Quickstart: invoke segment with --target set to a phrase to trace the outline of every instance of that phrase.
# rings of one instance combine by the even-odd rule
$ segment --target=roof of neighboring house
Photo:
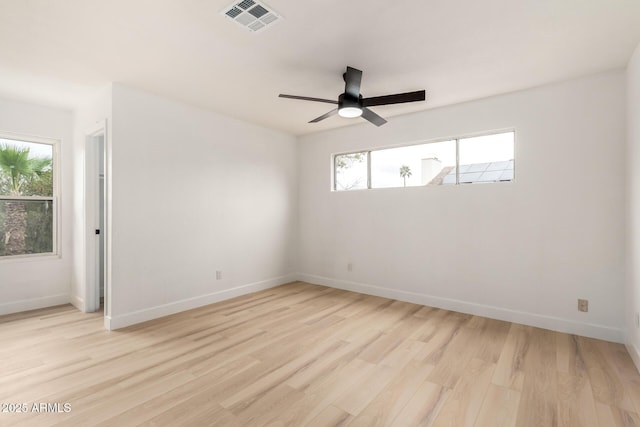
[[[490,182],[508,181],[513,180],[514,174],[514,160],[490,162],[482,163],[460,165],[459,184],[467,183]],[[430,181],[428,185],[443,185],[456,183],[456,168],[450,166],[442,169],[439,174]]]
[[[446,166],[441,169],[441,171],[427,184],[430,185],[442,185],[443,183],[444,178],[452,171],[454,171],[454,184],[455,182],[455,166]]]

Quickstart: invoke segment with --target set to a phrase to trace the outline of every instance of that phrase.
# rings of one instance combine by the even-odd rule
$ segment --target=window
[[[439,142],[373,151],[371,153],[372,188],[381,188],[432,185],[442,185],[442,175],[456,168],[456,145],[455,140]]]
[[[19,140],[0,137],[0,257],[5,257],[35,254],[52,254],[56,252],[56,237],[55,232],[56,208],[55,157],[56,147],[54,141],[46,142],[27,139]]]
[[[459,184],[487,182],[509,181],[513,180],[514,174],[514,132],[459,139],[459,162],[460,166],[459,179]]]
[[[448,140],[387,149],[364,151],[353,153],[335,155],[334,160],[334,190],[338,191],[373,188],[385,188],[419,186],[433,186],[512,181],[514,177],[514,141],[515,133],[513,131],[480,136],[455,138]]]
[[[339,191],[343,191],[360,189],[364,189],[368,188],[368,152],[358,152],[348,154],[336,155],[334,159],[335,185],[335,190]]]

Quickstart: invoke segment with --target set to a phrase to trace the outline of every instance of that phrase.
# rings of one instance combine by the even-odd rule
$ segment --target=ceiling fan
[[[346,118],[362,117],[377,126],[380,126],[388,122],[367,107],[422,101],[426,100],[425,90],[367,98],[363,98],[360,89],[363,71],[347,66],[346,72],[342,75],[345,82],[345,92],[339,96],[337,101],[333,100],[292,95],[280,94],[278,97],[334,104],[338,104],[338,107],[319,117],[310,121],[309,123],[317,123],[336,114]]]

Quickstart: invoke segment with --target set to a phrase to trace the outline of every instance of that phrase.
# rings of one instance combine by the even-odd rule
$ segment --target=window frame
[[[332,185],[332,191],[340,192],[357,191],[371,189],[371,152],[376,150],[359,150],[349,152],[339,153],[332,155],[333,180]],[[343,156],[358,153],[366,153],[367,171],[366,188],[362,188],[346,190],[337,190],[337,175],[338,171],[336,165],[337,159],[339,156]]]
[[[60,219],[59,211],[60,199],[60,149],[61,139],[56,139],[43,137],[10,132],[0,131],[0,139],[10,140],[18,142],[30,143],[48,145],[52,147],[52,196],[14,196],[0,195],[0,200],[48,201],[52,202],[52,251],[39,253],[15,255],[0,255],[0,263],[15,261],[32,260],[47,258],[60,258],[61,256],[59,233],[60,227],[59,221]]]
[[[460,186],[460,148],[459,150],[460,140],[479,137],[509,133],[513,133],[514,159],[513,177],[510,181],[479,182],[485,184],[514,183],[516,179],[516,162],[515,158],[516,146],[516,128],[499,129],[466,134],[453,137],[446,137],[409,143],[386,146],[375,148],[335,153],[331,154],[332,161],[331,162],[333,170],[332,175],[331,192],[342,192],[372,190],[385,190],[401,188],[424,187],[428,187],[428,185],[405,187],[397,187],[371,188],[371,152],[380,151],[392,149],[450,141],[455,141],[456,175],[456,183],[443,186]],[[353,190],[337,190],[337,174],[336,161],[337,157],[357,153],[367,153],[367,187]]]

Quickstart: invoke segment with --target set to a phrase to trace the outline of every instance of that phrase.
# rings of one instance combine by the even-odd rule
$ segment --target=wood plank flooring
[[[34,403],[59,403],[59,413],[0,413],[0,425],[75,426],[211,426],[425,426],[640,426],[640,376],[622,345],[494,320],[297,282],[112,332],[102,330],[102,315],[80,313],[70,305],[0,317],[0,404],[25,404],[30,412]],[[72,411],[65,413],[63,404],[69,402]]]

